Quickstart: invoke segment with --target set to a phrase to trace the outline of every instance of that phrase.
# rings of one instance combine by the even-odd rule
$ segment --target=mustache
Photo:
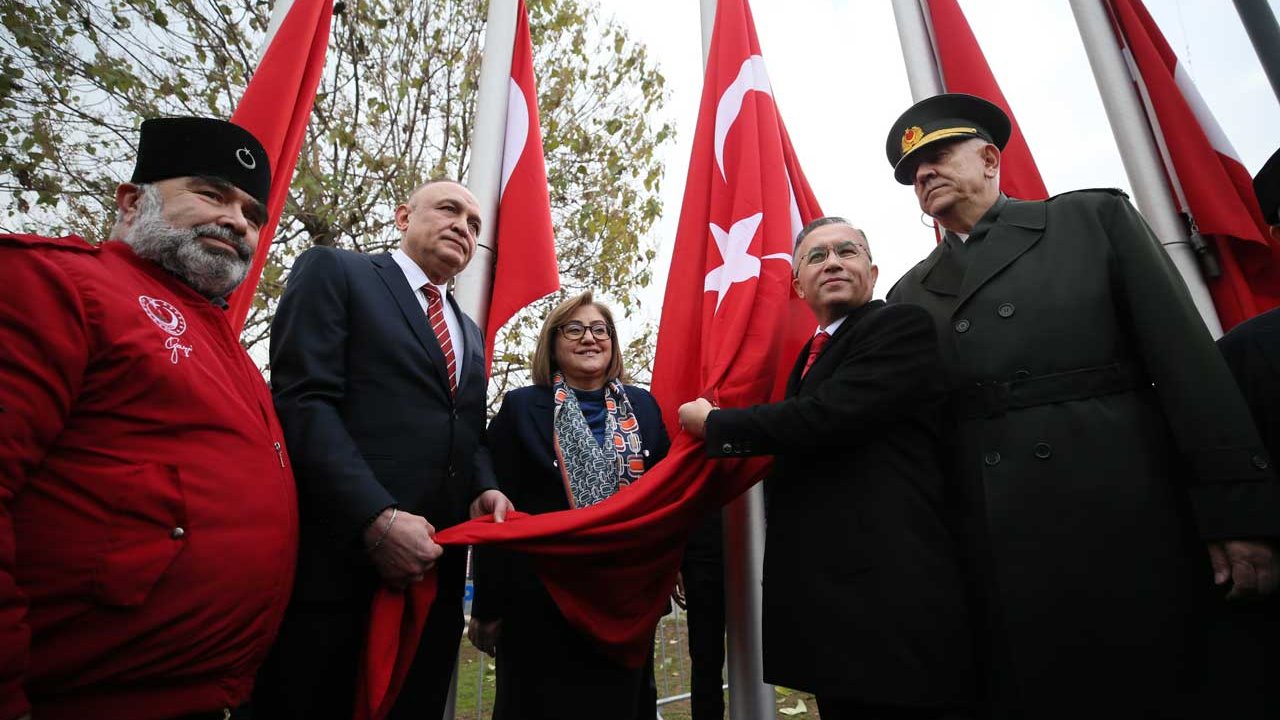
[[[252,258],[252,251],[243,234],[222,226],[214,224],[203,224],[192,227],[189,231],[192,241],[202,236],[217,239],[231,244],[240,258],[247,261]]]

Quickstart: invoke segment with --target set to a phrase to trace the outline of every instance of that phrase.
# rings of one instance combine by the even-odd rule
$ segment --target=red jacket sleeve
[[[29,660],[30,630],[26,622],[27,599],[16,583],[16,548],[12,510],[18,496],[62,429],[78,391],[89,356],[89,326],[78,289],[57,261],[62,253],[7,245],[0,239],[0,360],[0,719],[17,718],[30,710],[23,686]]]

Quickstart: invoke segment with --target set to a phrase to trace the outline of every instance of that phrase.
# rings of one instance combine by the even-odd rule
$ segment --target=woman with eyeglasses
[[[611,312],[587,291],[556,306],[544,322],[533,359],[533,385],[508,392],[488,431],[488,443],[501,489],[520,510],[533,514],[582,508],[608,499],[637,481],[668,452],[669,441],[657,403],[647,391],[622,383],[623,363]],[[599,720],[653,720],[655,696],[652,687],[652,668],[629,669],[607,658],[565,620],[526,557],[516,552],[477,546],[474,559],[475,591],[468,637],[478,649],[496,657],[498,681],[493,720]]]

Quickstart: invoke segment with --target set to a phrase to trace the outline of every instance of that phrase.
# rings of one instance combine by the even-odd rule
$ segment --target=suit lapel
[[[826,377],[829,369],[824,365],[823,360],[832,354],[834,348],[853,333],[853,329],[864,316],[877,307],[884,305],[884,301],[878,300],[873,300],[852,311],[840,325],[815,360],[808,374],[801,379],[799,373],[807,359],[807,354],[812,343],[812,339],[806,345],[797,365],[798,370],[793,370],[793,374],[797,379],[796,390],[807,381]]]
[[[447,300],[453,309],[463,333],[465,358],[463,372],[460,377],[459,390],[473,382],[487,380],[487,372],[484,366],[484,341],[480,334],[478,326],[463,313],[452,294],[448,293]]]
[[[554,406],[554,398],[551,390],[547,388],[547,391],[536,394],[532,401],[527,407],[530,424],[535,427],[543,442],[539,447],[548,448],[550,454],[554,457],[553,440]]]
[[[943,295],[954,296],[959,295],[964,276],[964,269],[956,259],[951,247],[944,242],[939,244],[926,259],[921,284],[926,290]]]
[[[959,299],[955,306],[957,310],[981,287],[1039,241],[1043,235],[1045,224],[1045,204],[1041,202],[1027,202],[1010,200],[972,258],[960,289]]]
[[[441,381],[447,383],[445,359],[437,339],[403,272],[389,253],[373,256],[372,261],[377,273],[387,288],[409,327],[428,355],[435,370]]]

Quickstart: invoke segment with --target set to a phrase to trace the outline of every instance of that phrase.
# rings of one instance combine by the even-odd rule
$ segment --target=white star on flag
[[[763,218],[763,213],[757,213],[735,222],[727,232],[715,223],[710,223],[710,229],[722,257],[722,265],[715,267],[707,273],[704,283],[704,291],[713,291],[717,292],[716,312],[726,294],[733,284],[760,277],[761,260],[780,259],[791,263],[791,256],[785,253],[775,253],[759,258],[748,253],[750,244],[756,233]]]

